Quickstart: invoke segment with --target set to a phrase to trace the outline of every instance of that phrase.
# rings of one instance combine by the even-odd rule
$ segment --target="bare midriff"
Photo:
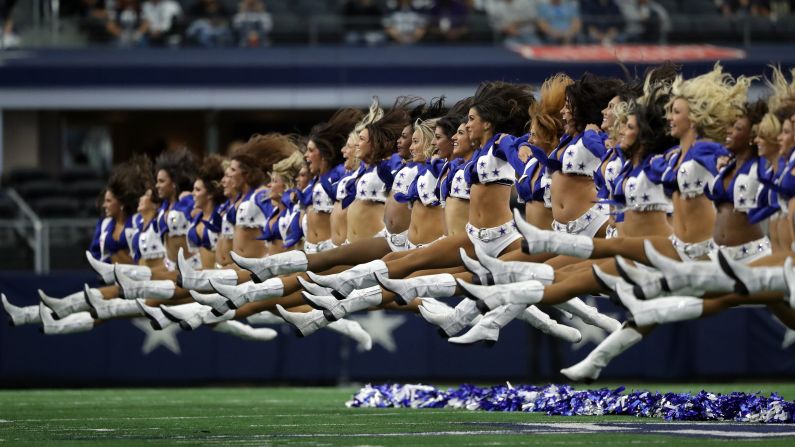
[[[551,210],[545,207],[543,202],[532,201],[525,204],[525,218],[527,222],[532,224],[537,228],[547,230],[551,229],[553,220]]]
[[[718,206],[715,224],[713,234],[713,239],[718,245],[731,246],[741,245],[762,238],[764,234],[759,224],[751,224],[748,220],[748,214],[736,211],[731,203],[724,203]]]
[[[703,195],[699,195],[688,199],[683,197],[677,190],[673,195],[672,200],[674,209],[673,216],[673,234],[682,241],[686,243],[698,243],[710,239],[712,236],[716,218],[716,212],[712,201],[707,197]]]
[[[457,234],[466,232],[465,226],[469,218],[469,200],[452,197],[448,197],[445,202],[444,208],[445,222],[447,234],[449,237]]]
[[[347,238],[351,243],[359,240],[372,238],[380,231],[384,228],[384,214],[385,204],[380,202],[360,200],[356,200],[348,207],[348,213]]]
[[[392,234],[402,233],[409,228],[409,224],[412,219],[412,212],[407,203],[401,203],[394,199],[394,196],[391,192],[385,205],[383,221],[385,228]]]
[[[336,202],[330,216],[330,221],[331,237],[332,243],[338,246],[343,245],[347,239],[347,209],[343,209],[341,202]]]
[[[305,237],[308,242],[315,244],[325,241],[331,238],[331,220],[330,213],[318,212],[314,212],[314,207],[311,206],[306,209],[307,227],[307,233]]]
[[[185,235],[167,235],[165,243],[166,251],[168,259],[176,262],[178,255],[179,249],[182,248],[185,256],[189,258],[189,253],[187,239]]]
[[[596,191],[593,178],[587,176],[573,175],[568,175],[558,171],[552,175],[550,188],[551,188],[552,213],[555,221],[566,224],[565,223],[576,220],[587,212],[593,206],[596,199]]]
[[[471,185],[470,194],[469,223],[476,228],[490,228],[500,226],[513,219],[509,206],[511,193],[511,185],[507,185],[495,183],[487,184],[478,184]]]
[[[236,253],[244,257],[263,257],[266,253],[266,247],[264,241],[256,239],[262,235],[262,231],[260,227],[249,228],[238,225],[234,228],[233,249]]]
[[[444,233],[444,212],[441,206],[431,207],[424,206],[421,202],[416,201],[412,209],[411,218],[408,235],[408,240],[415,244],[428,244],[440,238]]]
[[[624,220],[619,229],[619,237],[633,237],[660,236],[667,237],[671,235],[672,229],[668,222],[667,212],[663,211],[624,211]]]
[[[230,265],[232,262],[230,255],[230,253],[233,247],[233,239],[222,236],[220,236],[216,244],[215,257],[215,263],[222,266]]]

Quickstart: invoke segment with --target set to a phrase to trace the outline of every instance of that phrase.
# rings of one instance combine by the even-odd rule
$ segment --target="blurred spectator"
[[[536,6],[536,0],[492,0],[484,4],[492,29],[498,31],[504,38],[505,45],[537,44],[540,42],[536,30],[537,11]]]
[[[142,44],[158,45],[162,45],[166,44],[175,45],[179,43],[178,26],[182,16],[182,10],[180,4],[174,0],[149,0],[143,3],[142,10],[142,24],[139,30],[142,36]]]
[[[770,0],[716,0],[716,4],[721,13],[726,16],[769,16],[771,11]]]
[[[359,44],[376,45],[382,43],[387,39],[381,25],[381,20],[383,16],[383,10],[372,0],[349,0],[344,3],[342,13],[345,19],[345,27],[346,31],[345,38],[346,43],[351,44]]]
[[[19,36],[15,33],[14,24],[12,17],[12,12],[17,0],[0,0],[0,20],[2,20],[3,26],[3,32],[1,44],[2,44],[2,48],[14,48],[19,46],[21,42]]]
[[[273,22],[271,14],[267,12],[264,4],[262,0],[241,0],[238,6],[238,11],[234,17],[233,22],[238,41],[239,46],[252,48],[270,45],[269,35],[273,27]]]
[[[622,42],[624,38],[621,32],[624,27],[624,23],[621,11],[613,0],[580,0],[580,8],[586,37],[589,42],[600,43],[604,45],[609,45],[615,42]]]
[[[548,2],[543,3],[538,6],[538,26],[543,36],[545,42],[556,44],[571,44],[581,41],[580,29],[582,25],[580,17],[579,6],[575,0],[548,0]]]
[[[462,36],[468,32],[467,26],[467,22],[469,14],[469,7],[464,0],[437,0],[434,5],[430,8],[429,15],[430,22],[429,33],[430,37],[435,40],[452,41],[459,40]]]
[[[402,44],[412,44],[420,41],[425,35],[427,31],[427,18],[420,9],[412,5],[412,0],[399,0],[396,4],[388,9],[384,19],[384,27],[387,35],[396,42]]]
[[[81,26],[88,36],[89,40],[102,43],[109,43],[120,46],[133,46],[138,44],[141,39],[141,13],[138,0],[82,0],[81,21]]]
[[[112,39],[109,29],[110,21],[110,12],[107,7],[105,0],[81,0],[77,12],[79,16],[79,25],[82,31],[85,32],[90,42],[106,42]]]
[[[624,32],[624,40],[628,42],[650,42],[655,43],[661,41],[663,31],[666,27],[670,27],[669,18],[665,9],[659,4],[650,0],[616,0],[619,8],[624,18],[625,27]]]
[[[229,19],[231,15],[221,3],[217,0],[201,0],[189,10],[188,17],[191,21],[190,25],[187,30],[186,35],[190,41],[204,47],[229,46],[232,41],[232,33],[229,26]]]

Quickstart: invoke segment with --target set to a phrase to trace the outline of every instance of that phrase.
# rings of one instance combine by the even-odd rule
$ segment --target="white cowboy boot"
[[[621,322],[601,313],[596,308],[584,303],[580,298],[574,298],[561,304],[555,305],[556,308],[564,310],[574,315],[578,316],[581,320],[587,324],[598,327],[609,333],[616,331],[622,326]]]
[[[682,294],[682,291],[696,291],[729,293],[734,291],[735,281],[725,274],[718,263],[710,261],[679,262],[658,252],[650,241],[646,239],[644,246],[646,256],[651,264],[663,273],[662,289],[670,294]],[[646,299],[658,296],[663,293],[650,294],[643,290]],[[640,298],[644,297],[635,293]]]
[[[408,304],[414,299],[418,297],[449,297],[455,295],[457,287],[456,279],[453,275],[446,273],[415,277],[403,279],[390,279],[383,274],[377,273],[375,276],[376,281],[385,289],[396,294],[395,301],[399,304],[404,306]]]
[[[725,274],[734,279],[736,292],[745,295],[750,295],[765,291],[786,293],[787,289],[784,278],[784,273],[783,268],[779,266],[771,267],[750,267],[739,261],[734,260],[724,254],[723,250],[719,250],[718,254],[718,258],[721,268]]]
[[[41,323],[39,311],[40,311],[40,307],[36,305],[21,307],[10,304],[5,294],[1,294],[0,297],[2,301],[2,305],[9,317],[9,324],[13,326],[19,326],[29,324]]]
[[[497,258],[491,257],[477,246],[474,247],[480,265],[489,271],[493,284],[504,284],[529,280],[536,280],[546,285],[553,283],[555,277],[554,268],[547,264],[541,263],[514,261],[503,261]],[[465,255],[465,250],[461,249],[462,260]]]
[[[168,318],[159,307],[153,307],[145,305],[145,300],[141,299],[134,300],[142,314],[148,319],[153,329],[157,330],[161,330],[176,323]]]
[[[183,330],[194,330],[205,324],[215,324],[224,321],[230,320],[234,318],[235,312],[230,310],[218,317],[212,313],[212,308],[208,306],[198,305],[198,303],[189,303],[184,305],[170,306],[160,305],[161,309],[167,318],[178,323]]]
[[[105,320],[118,317],[122,317],[143,316],[135,300],[128,300],[116,298],[108,300],[105,300],[101,295],[97,296],[91,293],[86,293],[85,297],[91,309],[91,313],[96,319]]]
[[[177,285],[185,289],[194,290],[202,292],[214,292],[208,280],[213,279],[219,283],[233,285],[237,284],[237,272],[232,269],[215,269],[197,270],[192,267],[189,262],[185,260],[182,248],[180,248],[177,261],[177,269],[178,273],[176,281]]]
[[[484,285],[491,285],[495,284],[494,280],[490,271],[483,266],[476,260],[469,257],[464,249],[460,247],[459,254],[461,259],[466,270],[473,274],[473,284]]]
[[[306,292],[302,292],[305,301],[311,306],[316,309],[322,310],[326,318],[330,321],[336,321],[346,316],[351,313],[367,309],[382,303],[382,294],[380,286],[375,286],[364,289],[357,289],[350,293],[346,299],[342,300],[338,300],[332,296],[315,296]]]
[[[520,313],[517,319],[522,320],[544,333],[554,337],[562,339],[571,343],[578,343],[582,338],[581,332],[572,327],[561,324],[556,321],[535,306],[530,306]]]
[[[499,307],[485,314],[481,320],[468,331],[460,336],[449,338],[448,341],[457,344],[473,344],[481,341],[492,346],[498,339],[500,330],[511,321],[516,318],[526,309],[527,305],[523,304],[507,304]]]
[[[277,337],[278,332],[270,328],[254,328],[238,321],[231,320],[221,322],[215,325],[212,329],[215,331],[232,335],[245,340],[256,341],[268,341]]]
[[[251,272],[253,282],[260,282],[276,276],[307,271],[308,259],[304,252],[297,250],[294,250],[268,256],[263,258],[246,258],[239,255],[234,252],[229,253],[233,262],[240,267]]]
[[[680,297],[676,296],[664,297],[652,300],[642,301],[633,296],[631,289],[625,288],[620,288],[617,292],[620,300],[625,305],[632,315],[632,319],[638,327],[656,324],[662,324],[696,319],[702,315],[704,300],[692,297]]]
[[[332,289],[327,287],[324,287],[309,281],[298,275],[296,278],[299,284],[304,290],[313,295],[320,296],[334,295],[339,299],[345,298]]]
[[[251,315],[246,318],[246,321],[251,324],[259,324],[263,325],[268,324],[280,324],[284,323],[284,320],[270,311],[264,311]]]
[[[539,303],[543,297],[544,285],[537,281],[531,280],[508,284],[489,286],[480,286],[467,283],[459,279],[457,282],[467,296],[478,301],[477,307],[484,313],[507,304],[522,304],[526,306]]]
[[[53,318],[57,320],[75,312],[87,311],[89,308],[85,298],[85,293],[84,291],[73,293],[61,299],[54,298],[47,295],[39,288],[38,293],[41,300],[45,305],[53,311]]]
[[[439,327],[440,335],[446,338],[454,335],[460,332],[470,324],[480,313],[477,307],[476,302],[470,299],[463,299],[455,308],[451,308],[445,304],[429,298],[422,298],[422,305],[418,307],[422,317],[428,322]]]
[[[125,275],[130,278],[138,281],[142,281],[151,279],[151,269],[146,266],[127,264],[116,264],[106,263],[95,259],[88,250],[86,253],[86,257],[93,270],[100,275],[104,283],[108,285],[111,285],[115,283],[114,269],[118,268],[122,270]]]
[[[209,312],[211,308],[194,302],[195,303],[190,303],[170,306],[162,305],[159,306],[164,315],[173,322],[179,324],[183,330],[192,330],[196,324],[196,326],[201,325],[202,317],[205,312]]]
[[[589,383],[597,379],[605,366],[616,357],[640,341],[643,337],[635,328],[625,326],[609,335],[580,362],[568,368],[563,369],[559,371],[571,381],[582,381]]]
[[[120,269],[115,272],[116,281],[119,285],[120,294],[122,298],[133,300],[141,298],[143,299],[148,298],[164,300],[171,299],[174,295],[176,288],[176,284],[170,280],[154,280],[136,281],[126,276]]]
[[[49,335],[55,335],[77,333],[87,332],[93,329],[94,325],[94,319],[89,312],[80,312],[71,314],[59,320],[52,319],[51,310],[42,303],[40,303],[39,310],[42,326],[42,333]]]
[[[551,253],[576,257],[586,259],[590,257],[594,248],[592,239],[586,236],[569,234],[565,233],[539,229],[531,224],[526,222],[517,209],[514,209],[514,220],[518,230],[526,240],[528,249],[531,254],[542,253]]]
[[[662,273],[648,268],[642,268],[637,265],[630,264],[624,257],[617,255],[615,258],[616,267],[618,272],[623,279],[630,284],[658,294],[662,291],[662,281],[664,277]]]
[[[793,262],[791,257],[787,257],[783,266],[785,283],[787,287],[788,291],[785,299],[791,308],[795,308],[795,272],[793,269]]]
[[[210,280],[211,288],[224,297],[229,308],[235,309],[239,308],[247,303],[264,300],[270,298],[283,296],[284,286],[281,278],[271,278],[259,283],[249,281],[239,285],[228,285],[218,282],[214,279]]]
[[[370,351],[372,348],[372,341],[371,337],[361,326],[358,322],[346,319],[342,319],[328,324],[327,328],[350,338],[357,342],[361,351]]]
[[[194,301],[203,305],[211,307],[214,315],[219,316],[230,310],[229,306],[227,304],[227,299],[220,294],[219,293],[205,294],[191,290],[189,292]]]
[[[299,336],[304,337],[312,334],[318,330],[328,326],[330,322],[325,317],[323,311],[315,309],[305,313],[295,312],[290,312],[278,304],[276,306],[277,310],[284,320],[295,327]]]
[[[388,278],[388,270],[386,265],[383,260],[377,260],[355,266],[343,272],[329,275],[318,275],[312,272],[307,272],[307,274],[312,281],[322,286],[331,288],[343,295],[346,296],[354,290],[370,287],[377,285],[374,275],[376,273],[384,273]]]
[[[632,285],[625,281],[622,277],[608,274],[603,271],[598,265],[594,264],[592,266],[592,271],[595,278],[602,288],[606,289],[609,291],[615,292],[618,286],[632,287]]]

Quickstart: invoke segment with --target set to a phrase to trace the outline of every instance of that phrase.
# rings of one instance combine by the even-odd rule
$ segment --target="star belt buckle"
[[[477,234],[477,238],[481,240],[482,241],[486,241],[487,236],[486,231],[488,229],[483,228],[479,228]]]

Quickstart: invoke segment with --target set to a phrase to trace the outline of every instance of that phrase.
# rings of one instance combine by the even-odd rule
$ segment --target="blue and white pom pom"
[[[576,391],[568,385],[526,386],[514,387],[509,383],[504,386],[481,388],[471,385],[463,385],[458,388],[443,391],[431,386],[390,384],[363,387],[346,405],[350,407],[366,408],[451,408],[472,410],[541,412],[551,415],[569,416],[574,415],[630,415],[680,421],[727,421],[774,423],[795,423],[795,402],[786,401],[775,393],[769,396],[736,392],[724,395],[702,391],[697,394],[636,391],[624,394],[625,388]]]

